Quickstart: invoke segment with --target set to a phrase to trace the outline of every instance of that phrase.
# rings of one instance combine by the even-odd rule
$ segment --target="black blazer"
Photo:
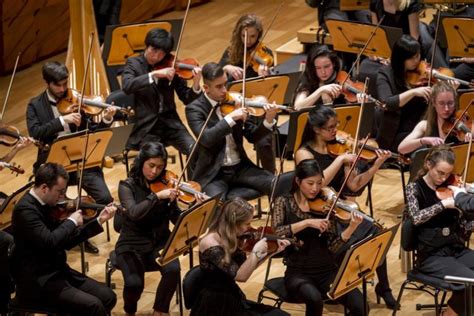
[[[46,91],[40,95],[30,100],[27,109],[27,124],[29,135],[45,144],[51,145],[57,137],[59,132],[63,132],[64,129],[59,118],[55,118]],[[39,149],[37,159],[33,167],[35,171],[40,165],[46,161],[49,152]],[[71,132],[80,131],[86,129],[86,120],[84,115],[81,121],[81,125],[77,127],[73,124],[69,124]],[[90,129],[93,130],[100,128],[106,128],[110,126],[110,124],[100,123],[96,123],[90,122]]]
[[[68,266],[67,261],[66,250],[71,248],[102,232],[102,227],[97,220],[93,220],[83,226],[77,228],[71,220],[60,222],[49,217],[49,207],[42,205],[28,192],[23,196],[15,207],[12,217],[12,227],[15,245],[12,256],[12,271],[18,287],[23,294],[29,293],[34,296],[36,291],[41,289],[49,279],[55,276],[76,278],[80,280],[86,277]]]
[[[178,95],[179,99],[185,104],[187,104],[194,100],[198,95],[191,88],[187,87],[187,82],[176,75],[171,82],[171,86],[167,79],[159,79],[157,84],[155,83],[150,84],[148,73],[152,70],[152,66],[148,64],[143,54],[139,56],[128,58],[122,75],[123,91],[127,94],[134,94],[134,98],[135,102],[134,107],[135,112],[134,121],[135,124],[127,143],[127,148],[138,148],[141,141],[155,126],[160,116],[165,116],[173,118],[164,123],[171,127],[184,127],[176,112],[176,105],[174,99],[174,90]]]
[[[212,181],[217,175],[223,164],[225,153],[225,149],[226,141],[225,136],[231,133],[236,143],[238,151],[240,155],[241,163],[250,164],[254,165],[247,156],[243,144],[244,137],[251,143],[255,143],[273,131],[271,131],[263,125],[263,120],[259,120],[249,117],[244,124],[239,120],[232,129],[224,119],[220,121],[214,109],[207,126],[202,135],[197,150],[197,160],[193,174],[192,179],[198,182],[203,188]],[[197,137],[208,116],[212,109],[212,106],[203,93],[202,95],[186,107],[186,117],[190,128],[196,137]]]

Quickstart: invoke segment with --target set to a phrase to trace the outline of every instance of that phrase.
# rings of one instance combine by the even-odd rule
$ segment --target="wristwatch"
[[[254,253],[255,255],[259,261],[260,260],[261,260],[264,256],[262,252],[258,251],[252,251],[253,255]]]

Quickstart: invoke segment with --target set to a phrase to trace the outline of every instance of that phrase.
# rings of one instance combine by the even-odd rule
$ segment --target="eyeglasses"
[[[338,126],[339,128],[340,122],[337,122],[335,125],[326,127],[321,127],[321,129],[326,131],[328,132],[332,132],[336,130],[337,130]]]
[[[440,102],[442,103],[438,103],[435,105],[442,108],[446,107],[450,108],[454,108],[455,106],[455,102],[453,101],[451,102],[446,102],[448,103]]]

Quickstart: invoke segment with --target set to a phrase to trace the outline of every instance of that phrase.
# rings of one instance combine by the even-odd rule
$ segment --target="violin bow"
[[[9,97],[13,82],[16,72],[20,57],[21,53],[20,51],[17,56],[12,74],[6,94],[3,105],[2,111],[0,116],[0,120],[4,119],[3,118],[6,107]]]
[[[433,74],[434,64],[434,59],[436,55],[436,44],[438,40],[439,27],[441,11],[439,7],[437,10],[437,20],[436,24],[435,37],[432,44],[431,49],[432,47],[431,65],[428,80],[428,87],[431,87],[431,82]]]
[[[355,168],[355,167],[368,140],[370,136],[370,132],[365,138],[363,141],[361,148],[358,150],[356,158],[352,164],[349,171],[344,180],[333,202],[332,203],[325,220],[329,220],[329,218],[334,211],[338,201],[347,183],[350,176]]]
[[[273,25],[282,8],[286,1],[287,0],[282,0],[271,21],[261,38],[260,38],[255,46],[256,47],[263,43],[263,40],[266,36]],[[243,65],[246,66],[243,68],[245,73],[245,71],[250,63],[250,61],[254,58],[256,51],[256,49],[254,49],[251,54],[248,61],[246,63],[244,59]],[[244,51],[246,48],[246,41],[245,39],[244,46]],[[244,53],[244,56],[246,56],[246,53]]]
[[[360,129],[362,118],[365,102],[365,97],[363,97],[362,100],[359,112],[359,114],[356,132],[355,139],[355,143],[353,147],[353,154],[355,154],[357,150],[357,147],[359,143]],[[365,94],[368,85],[369,79],[370,78],[366,77],[364,85],[364,89],[363,93]]]
[[[453,125],[449,130],[444,139],[444,142],[446,142],[446,140],[448,137],[456,127],[462,119],[468,110],[469,108],[472,104],[474,100],[471,100],[469,104],[467,106],[462,112],[456,120],[454,121]]]
[[[341,84],[343,88],[345,84],[348,79],[355,68],[355,67],[359,62],[361,57],[365,51],[375,35],[376,32],[380,27],[385,17],[385,15],[382,16],[382,17],[375,27],[372,31],[368,39],[361,50],[357,55],[356,59],[353,63],[351,67],[348,72],[348,75]]]
[[[191,2],[191,0],[188,0],[187,6],[183,20],[183,23],[181,28],[180,33],[177,44],[175,52],[175,57],[172,63],[172,66],[170,66],[174,69],[175,67],[179,51],[181,44],[182,36],[183,36],[186,23],[189,10]]]
[[[471,136],[469,139],[468,148],[467,150],[465,163],[464,170],[462,178],[462,182],[465,189],[466,187],[466,183],[469,166],[469,163],[471,154],[472,142],[473,142],[472,137],[472,133]],[[472,121],[474,124],[474,119]]]

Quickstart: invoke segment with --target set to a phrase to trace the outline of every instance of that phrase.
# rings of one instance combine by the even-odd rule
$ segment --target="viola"
[[[266,46],[261,43],[260,42],[254,50],[255,51],[250,51],[247,53],[248,57],[252,57],[249,61],[249,65],[252,67],[255,72],[258,72],[258,69],[260,65],[269,67],[273,66],[274,62],[274,60],[273,56],[269,53],[267,48],[266,47]]]
[[[442,128],[443,133],[447,134],[449,133],[454,135],[459,141],[464,142],[466,134],[471,133],[472,129],[472,120],[468,114],[466,113],[459,119],[461,116],[463,111],[456,111],[455,115],[448,120],[443,123]],[[458,122],[453,129],[453,126],[457,120]]]
[[[333,202],[336,197],[336,192],[332,188],[328,187],[321,188],[321,190],[317,198],[313,200],[308,201],[310,209],[313,213],[323,215],[327,215]],[[360,215],[365,219],[372,223],[374,222],[374,219],[361,211],[359,205],[354,201],[342,200],[340,199],[336,201],[335,215],[337,219],[343,222],[349,222],[351,219],[351,213],[354,212]]]
[[[129,116],[134,116],[134,111],[130,107],[126,108],[120,107],[112,104],[104,103],[103,101],[97,100],[97,96],[93,97],[90,96],[82,98],[82,103],[81,110],[85,113],[89,115],[94,116],[101,114],[104,109],[109,108],[113,108]],[[64,97],[59,100],[56,106],[58,110],[61,115],[66,115],[74,112],[81,101],[81,97],[80,97],[78,92],[73,89],[68,88]]]
[[[338,156],[345,153],[352,151],[355,141],[350,135],[349,133],[339,130],[338,130],[334,141],[327,144],[327,148],[329,153],[334,156]],[[367,143],[363,146],[363,150],[361,154],[361,158],[371,162],[377,158],[376,150],[380,149],[377,143],[374,139],[369,139]],[[391,158],[395,159],[403,164],[410,164],[411,162],[410,158],[400,154],[391,152]],[[363,144],[359,141],[358,144],[358,149]]]
[[[0,143],[3,145],[10,146],[14,146],[18,143],[22,136],[17,128],[11,125],[8,125],[0,123]],[[45,151],[49,150],[49,145],[43,143],[37,140],[33,140],[33,144],[39,148],[40,149]]]
[[[267,242],[268,251],[266,252],[269,254],[275,253],[278,249],[278,240],[289,240],[293,245],[297,246],[301,246],[301,241],[299,241],[295,238],[280,237],[275,235],[272,227],[267,226],[265,227],[261,226],[257,228],[251,227],[241,235],[238,237],[239,241],[239,248],[246,252],[251,252],[256,243],[262,238],[266,238]]]
[[[342,93],[344,96],[346,101],[352,103],[356,103],[358,102],[357,98],[357,94],[363,93],[364,89],[364,83],[357,81],[352,81],[346,71],[339,71],[336,76],[336,82],[339,84],[343,84],[342,89]],[[368,100],[375,103],[375,105],[381,108],[385,108],[387,106],[382,102],[369,95],[368,96]]]
[[[95,218],[97,215],[97,211],[105,208],[108,205],[98,204],[93,198],[89,196],[83,196],[79,199],[66,199],[58,203],[55,208],[52,209],[50,215],[55,219],[61,221],[67,219],[70,215],[76,211],[77,207],[77,203],[79,203],[79,209],[81,209],[84,220],[89,220]],[[114,204],[118,211],[123,213],[126,210],[119,204]]]
[[[267,99],[263,96],[254,96],[251,98],[245,98],[245,105],[249,110],[249,114],[253,116],[259,117],[264,115],[265,113],[264,107],[272,104],[267,102]],[[228,92],[225,100],[220,106],[221,114],[226,115],[230,113],[236,109],[241,106],[241,100],[242,98],[240,94],[236,92]],[[279,112],[283,110],[288,111],[292,111],[289,107],[282,105],[276,105]]]
[[[412,88],[419,87],[428,85],[429,76],[431,71],[431,65],[425,61],[421,61],[416,69],[411,71],[407,71],[405,79],[411,89]],[[437,80],[457,80],[460,84],[472,87],[474,86],[474,84],[454,77],[454,73],[451,69],[444,67],[440,67],[432,70],[432,75],[431,80],[431,84],[435,84]]]
[[[24,174],[25,172],[25,170],[19,166],[17,166],[13,163],[9,163],[0,161],[0,167],[2,168],[6,168],[12,171],[12,173],[16,173],[17,177],[20,174]]]
[[[201,187],[199,183],[192,181],[188,181],[186,182],[179,182],[179,191],[183,193],[178,196],[178,199],[182,202],[186,204],[191,204],[195,202],[195,194],[201,194]],[[150,184],[150,190],[155,193],[167,189],[171,189],[175,188],[178,180],[178,176],[171,171],[167,170],[164,175],[154,182]],[[208,197],[205,195],[206,199]]]
[[[193,79],[194,76],[193,71],[196,67],[199,67],[199,64],[197,60],[193,58],[186,58],[184,59],[178,59],[175,64],[174,67],[177,75],[183,79],[188,80]],[[166,68],[170,68],[173,67],[173,62],[176,57],[172,54],[167,54],[167,56],[154,67],[154,70],[158,70]]]

